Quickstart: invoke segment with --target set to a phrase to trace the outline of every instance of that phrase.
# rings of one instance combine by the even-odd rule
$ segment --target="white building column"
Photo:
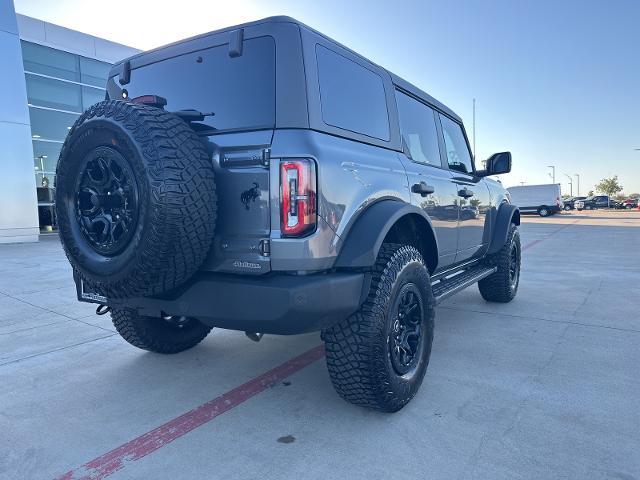
[[[0,77],[0,243],[37,241],[39,234],[38,216],[30,122],[27,104],[26,86],[22,60],[22,53],[13,0],[0,0],[0,56],[3,68]]]

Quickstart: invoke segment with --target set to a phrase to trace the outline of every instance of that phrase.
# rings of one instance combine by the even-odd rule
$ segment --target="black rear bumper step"
[[[206,272],[199,272],[183,286],[160,296],[122,299],[110,299],[84,291],[80,278],[76,276],[79,301],[107,304],[114,309],[135,309],[139,314],[159,318],[163,315],[194,317],[209,326],[244,331],[286,335],[318,331],[331,326],[352,314],[360,307],[365,283],[365,274],[357,272],[336,272],[327,274],[301,275],[272,274],[259,276],[219,274]]]
[[[436,303],[437,305],[454,294],[460,291],[490,275],[496,272],[497,268],[498,267],[476,266],[464,271],[449,278],[442,279],[435,283],[432,288]]]

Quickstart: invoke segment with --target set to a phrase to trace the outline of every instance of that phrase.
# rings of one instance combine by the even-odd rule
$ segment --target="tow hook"
[[[262,333],[248,332],[249,331],[245,332],[245,334],[247,337],[253,341],[258,342],[260,341],[264,334]]]
[[[100,304],[96,309],[96,315],[104,315],[110,311],[111,311],[111,307],[107,306],[109,305]]]

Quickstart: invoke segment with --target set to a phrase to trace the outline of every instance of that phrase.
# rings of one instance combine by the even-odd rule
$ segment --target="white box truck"
[[[560,184],[542,184],[540,185],[527,185],[511,187],[507,189],[510,196],[511,203],[519,207],[521,213],[536,213],[544,217],[560,212],[563,208]]]

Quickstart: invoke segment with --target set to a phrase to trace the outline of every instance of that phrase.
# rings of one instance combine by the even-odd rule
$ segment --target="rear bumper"
[[[260,277],[239,276],[200,272],[185,285],[174,291],[159,297],[107,300],[107,304],[113,308],[128,308],[137,310],[139,314],[151,316],[170,315],[194,317],[211,326],[235,330],[277,334],[296,334],[317,331],[335,324],[355,312],[360,306],[364,298],[365,273],[332,273],[303,276],[270,274]],[[78,287],[78,299],[85,302],[102,303],[82,295]]]

